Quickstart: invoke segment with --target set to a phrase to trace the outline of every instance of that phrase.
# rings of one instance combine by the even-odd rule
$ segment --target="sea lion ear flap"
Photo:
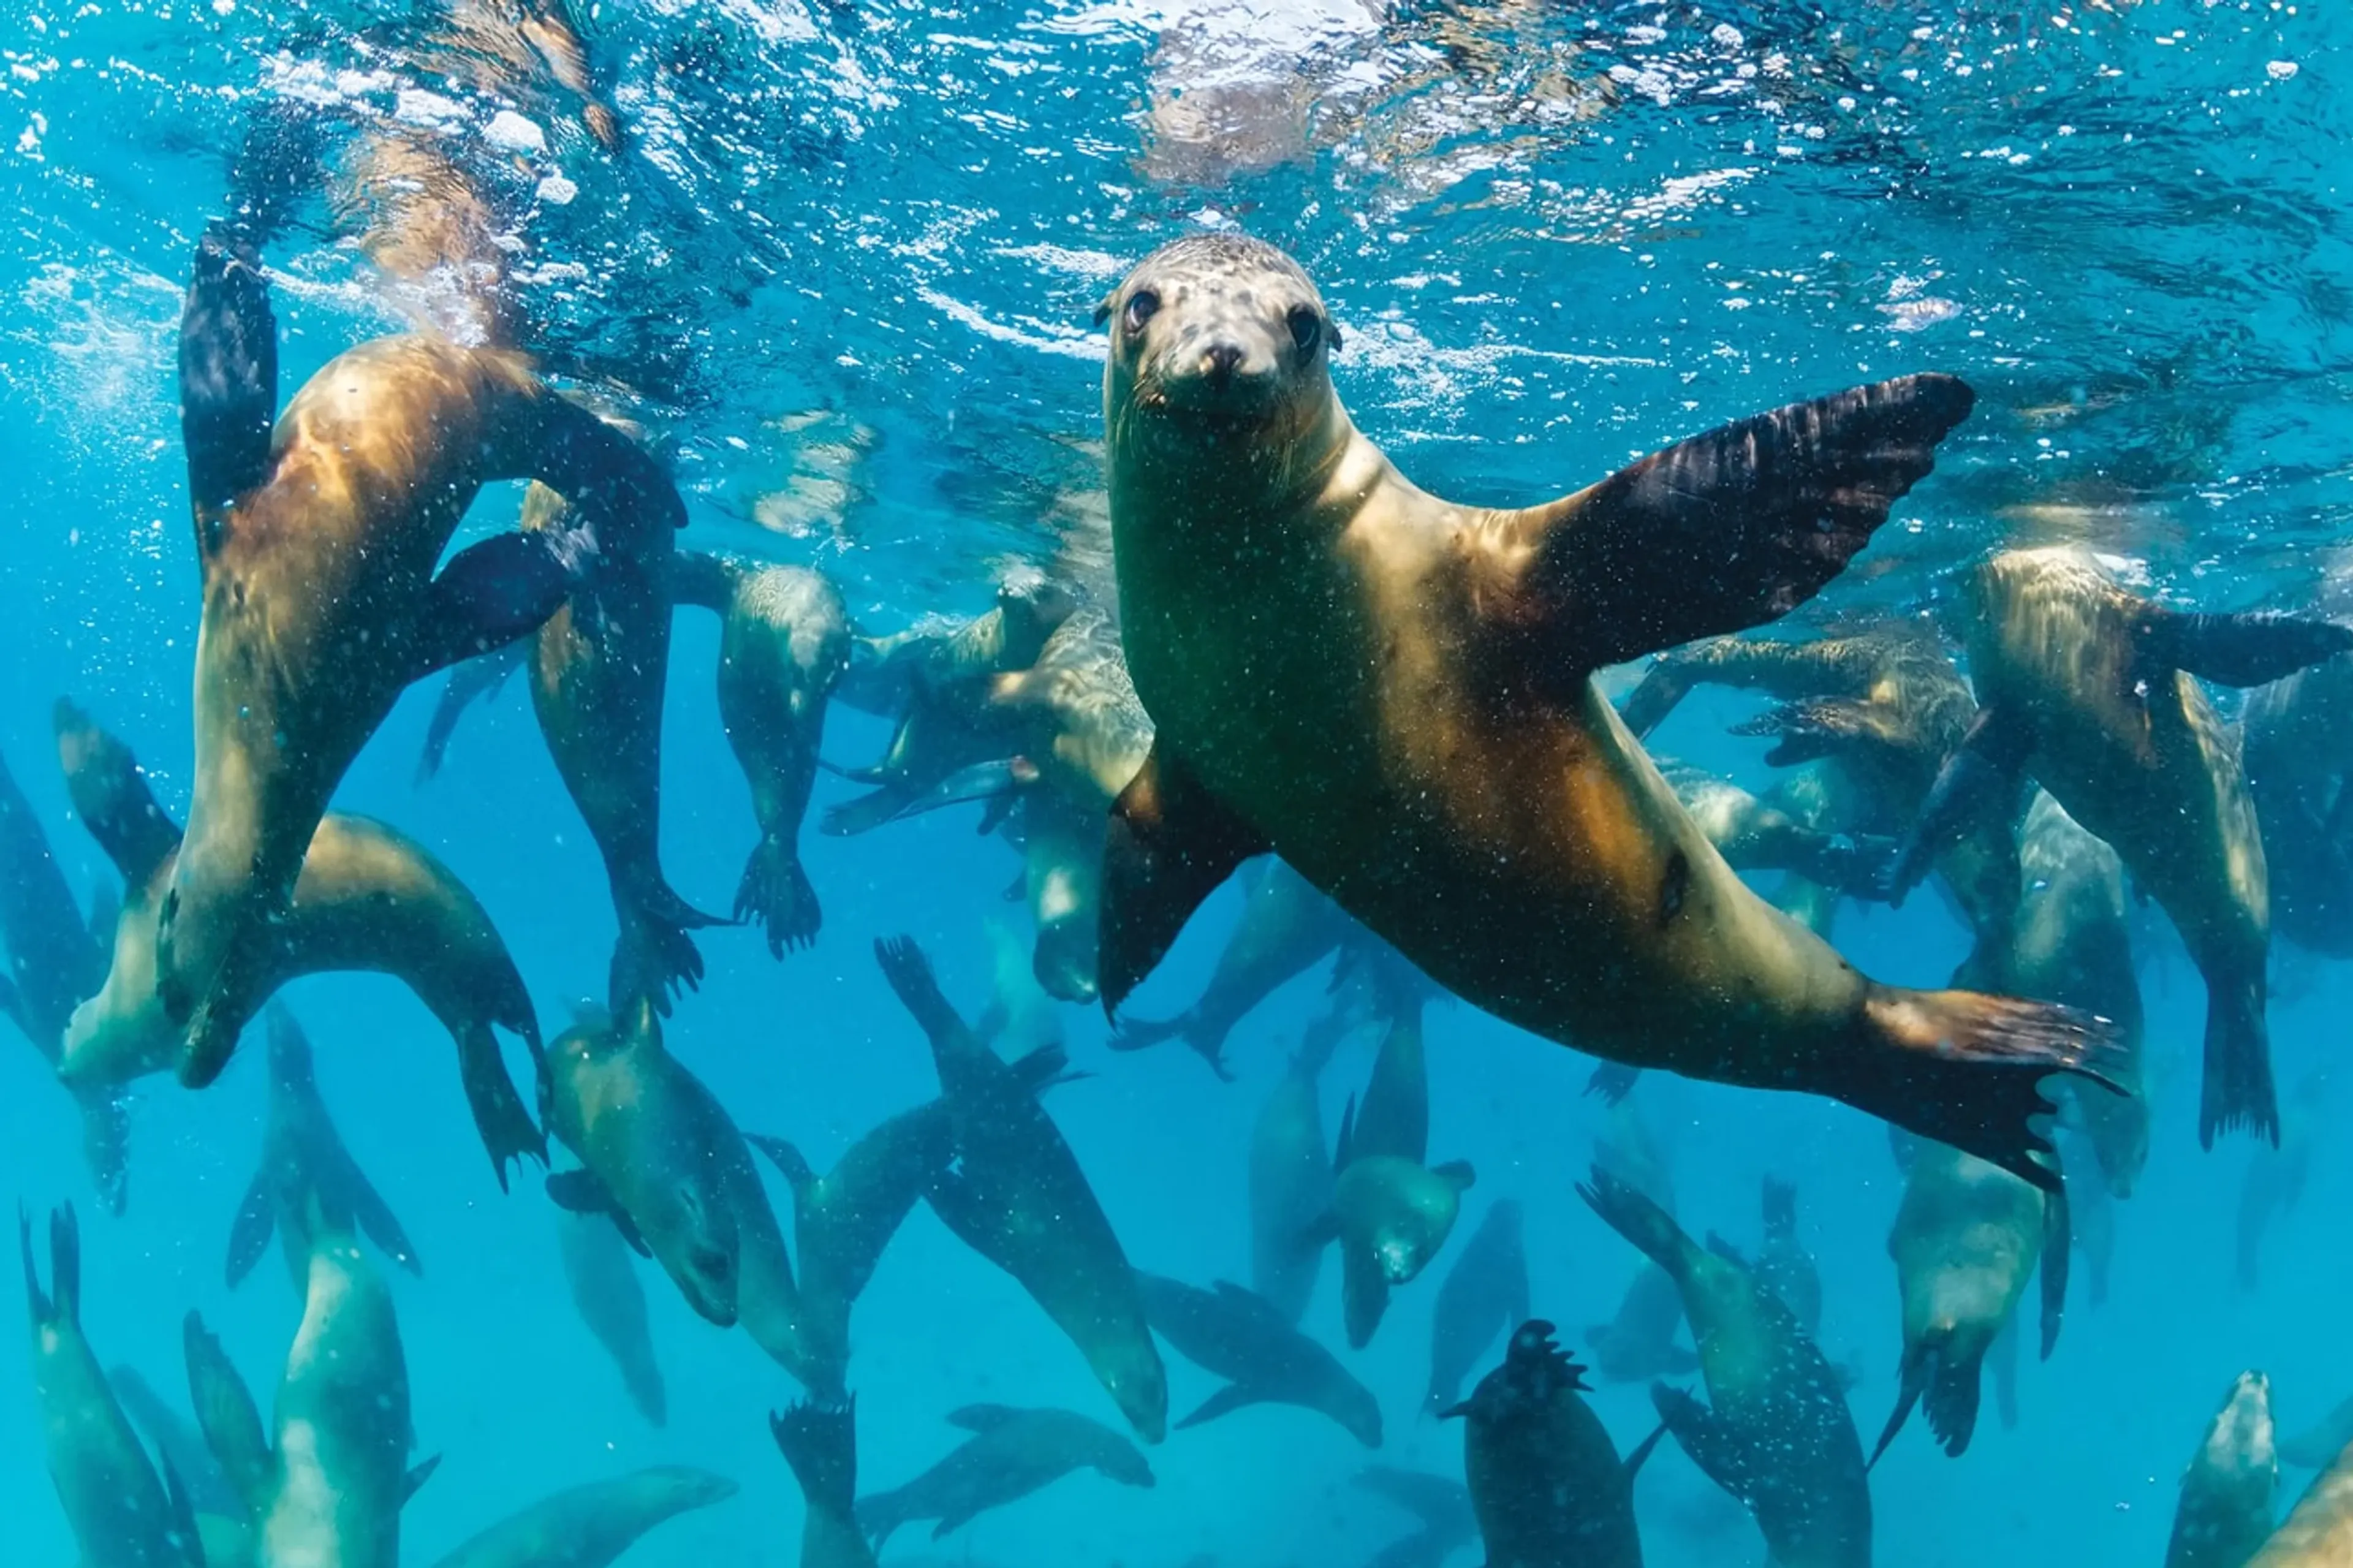
[[[1103,297],[1094,307],[1092,313],[1092,324],[1100,329],[1107,323],[1113,310],[1118,290],[1114,289]]]
[[[1113,805],[1103,852],[1097,977],[1106,1016],[1115,1015],[1118,1007],[1166,953],[1195,910],[1243,861],[1272,848],[1261,834],[1208,793],[1179,761],[1155,742],[1144,765]]]

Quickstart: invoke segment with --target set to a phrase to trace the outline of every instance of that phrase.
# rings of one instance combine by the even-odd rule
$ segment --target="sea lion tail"
[[[734,899],[733,916],[740,923],[756,919],[765,928],[767,945],[773,958],[781,959],[787,950],[813,945],[823,921],[819,902],[791,838],[765,835],[750,854]]]
[[[2060,1184],[2053,1143],[2031,1123],[2054,1110],[2041,1091],[2042,1079],[2059,1071],[2081,1074],[2118,1093],[2124,1092],[2104,1069],[2121,1050],[2117,1028],[2108,1020],[2074,1008],[1957,990],[1925,992],[1873,984],[1861,1009],[1861,1024],[1875,1048],[1863,1074],[1830,1087],[1839,1099],[1915,1133],[1987,1160],[2048,1193]]]
[[[2236,984],[2225,981],[2211,984],[2205,1035],[2200,1128],[2201,1145],[2211,1149],[2216,1134],[2242,1125],[2276,1147],[2279,1134],[2276,1093],[2270,1057],[2263,973],[2258,966],[2252,978]]]

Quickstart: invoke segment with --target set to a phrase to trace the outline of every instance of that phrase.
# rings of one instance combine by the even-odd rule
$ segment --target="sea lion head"
[[[1143,439],[1199,445],[1236,440],[1290,447],[1323,426],[1333,402],[1327,359],[1341,337],[1314,284],[1293,259],[1262,241],[1228,234],[1206,234],[1177,240],[1149,255],[1098,308],[1098,320],[1110,323],[1111,340],[1105,386],[1107,424],[1113,444]]]
[[[648,1216],[649,1227],[662,1238],[656,1250],[666,1269],[698,1314],[721,1326],[732,1325],[738,1318],[738,1238],[733,1208],[706,1191],[692,1178],[681,1178],[655,1198],[659,1212]]]

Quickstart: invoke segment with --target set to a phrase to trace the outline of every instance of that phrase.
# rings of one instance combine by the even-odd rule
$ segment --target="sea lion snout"
[[[1123,380],[1136,406],[1207,417],[1219,424],[1263,424],[1295,404],[1321,396],[1323,353],[1339,341],[1313,282],[1293,260],[1271,246],[1233,236],[1198,236],[1166,246],[1141,263],[1103,307],[1102,319],[1112,322],[1114,397]]]

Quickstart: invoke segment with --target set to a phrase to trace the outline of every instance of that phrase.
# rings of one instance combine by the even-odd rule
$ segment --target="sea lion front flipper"
[[[226,1282],[234,1290],[263,1256],[275,1228],[276,1215],[269,1171],[266,1165],[251,1179],[231,1226],[226,1267]]]
[[[747,1143],[765,1156],[784,1178],[797,1196],[803,1194],[816,1183],[817,1175],[797,1146],[786,1140],[762,1134],[745,1132],[744,1137]]]
[[[1588,1181],[1577,1186],[1577,1194],[1600,1218],[1678,1282],[1688,1273],[1694,1245],[1672,1216],[1660,1205],[1609,1171],[1597,1165],[1592,1168]]]
[[[462,1090],[502,1193],[509,1190],[509,1164],[520,1166],[526,1158],[546,1163],[545,1134],[533,1120],[508,1070],[494,1030],[489,1023],[477,1020],[467,1024],[458,1034],[457,1044]]]
[[[1694,1463],[1725,1493],[1745,1503],[1748,1501],[1751,1476],[1736,1438],[1713,1410],[1687,1393],[1656,1382],[1651,1391],[1654,1408],[1663,1428],[1672,1434]]]
[[[553,616],[590,573],[595,552],[582,549],[577,532],[551,528],[496,534],[459,551],[432,580],[420,605],[405,679],[413,681],[520,642]]]
[[[52,719],[58,760],[76,814],[130,888],[144,890],[164,861],[178,849],[183,832],[159,805],[131,748],[100,726],[72,700],[59,697],[53,706]],[[111,949],[111,931],[102,940]]]
[[[1112,1015],[1167,952],[1194,911],[1243,861],[1272,848],[1261,833],[1225,807],[1198,783],[1182,763],[1155,741],[1142,769],[1120,795],[1112,812],[1103,858],[1098,982],[1106,1016]]]
[[[1886,900],[1899,907],[1905,894],[1926,876],[1931,864],[2007,791],[2014,791],[2037,739],[2029,717],[1996,704],[1983,707],[1957,749],[1945,762],[1902,848],[1887,871]]]
[[[1907,1346],[1901,1367],[1898,1399],[1866,1464],[1866,1471],[1873,1468],[1903,1429],[1926,1385],[1929,1356],[1923,1347]]]
[[[2063,1181],[2058,1187],[2045,1194],[2045,1226],[2041,1258],[2041,1297],[2040,1358],[2047,1361],[2053,1352],[2062,1326],[2072,1255],[2072,1228],[2068,1196]]]
[[[277,1464],[250,1390],[199,1314],[191,1310],[184,1320],[184,1346],[192,1405],[204,1439],[231,1488],[251,1515],[258,1515],[272,1489]]]
[[[476,702],[493,699],[515,671],[522,668],[533,645],[527,638],[517,638],[505,646],[456,664],[433,710],[412,782],[420,785],[436,776],[446,756],[447,748],[465,711]]]
[[[1174,1424],[1174,1429],[1182,1430],[1199,1426],[1255,1404],[1267,1402],[1267,1396],[1238,1384],[1229,1384],[1217,1391],[1194,1411]]]
[[[1691,689],[1692,681],[1683,663],[1671,653],[1663,653],[1655,658],[1620,706],[1620,718],[1637,740],[1642,740],[1679,705]]]
[[[1391,1285],[1377,1256],[1367,1246],[1345,1245],[1342,1247],[1344,1323],[1350,1349],[1361,1351],[1368,1345],[1387,1310],[1391,1296]]]
[[[388,1205],[363,1171],[345,1155],[348,1163],[343,1200],[357,1227],[395,1263],[414,1277],[422,1278],[422,1267],[418,1254]]]
[[[585,1168],[549,1173],[543,1184],[549,1197],[560,1207],[575,1214],[589,1216],[602,1215],[610,1219],[626,1243],[641,1257],[651,1258],[651,1250],[634,1223],[601,1180]]]
[[[223,537],[224,513],[231,502],[262,484],[269,473],[277,401],[278,351],[274,316],[260,264],[250,250],[210,231],[199,242],[180,326],[178,358],[182,426],[201,560],[208,561]]]
[[[1630,1487],[1669,1429],[1665,1422],[1662,1421],[1623,1460],[1621,1468],[1626,1480]]]
[[[1022,1412],[1014,1407],[993,1403],[976,1403],[951,1411],[944,1418],[948,1425],[976,1434],[984,1434],[997,1429],[1018,1418]]]
[[[1574,676],[1715,634],[1740,631],[1778,618],[1815,595],[1862,549],[1900,497],[1933,468],[1935,447],[1969,414],[1975,396],[1966,384],[1947,375],[1919,374],[1762,414],[1668,447],[1563,500],[1494,518],[1491,541],[1507,578],[1484,604],[1492,631],[1504,645],[1559,676]]]
[[[442,1457],[437,1453],[421,1461],[405,1473],[401,1482],[400,1506],[405,1508],[437,1470]]]
[[[2137,626],[2145,661],[2160,669],[2179,669],[2225,686],[2244,688],[2263,685],[2353,650],[2353,629],[2322,619],[2274,613],[2202,614],[2175,611],[2150,605]]]

